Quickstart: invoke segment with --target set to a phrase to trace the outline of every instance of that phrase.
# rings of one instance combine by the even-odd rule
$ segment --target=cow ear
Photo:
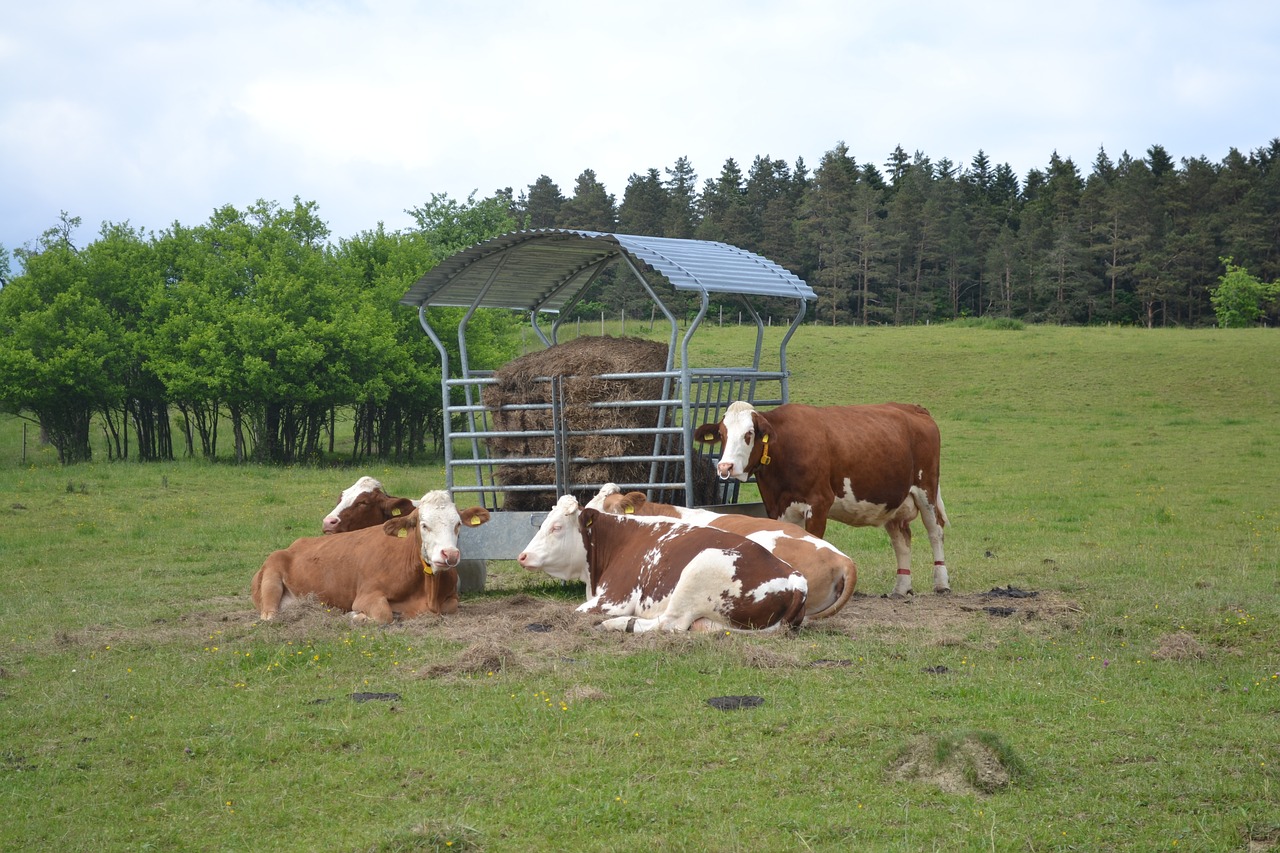
[[[460,511],[460,516],[464,526],[478,526],[489,521],[491,516],[488,510],[481,506],[476,506]]]
[[[752,415],[754,429],[757,437],[766,436],[770,435],[772,431],[771,425],[764,415],[758,412],[753,412]]]
[[[415,510],[414,512],[390,519],[383,524],[384,533],[389,536],[398,537],[404,537],[408,535],[408,531],[417,524],[418,516]]]
[[[637,491],[633,491],[625,494],[625,502],[623,505],[623,512],[626,514],[634,514],[648,501],[642,492]]]
[[[716,444],[720,442],[720,426],[718,422],[713,424],[705,424],[697,429],[694,434],[696,441],[700,443]]]
[[[412,512],[415,507],[412,500],[407,498],[388,498],[384,503],[384,510],[389,517],[395,518]]]

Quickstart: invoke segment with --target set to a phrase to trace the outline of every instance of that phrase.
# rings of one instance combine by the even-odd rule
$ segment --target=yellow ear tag
[[[768,450],[768,446],[769,436],[766,434],[761,437],[762,447],[762,456],[760,462],[761,465],[768,465],[771,461]]]
[[[481,519],[477,516],[472,516],[469,522],[470,526],[479,526],[481,523]]]
[[[624,510],[624,514],[634,514],[634,507],[627,505]]]
[[[393,517],[397,517],[401,515],[401,511],[398,507],[393,509],[391,514]]]
[[[425,574],[433,574],[433,570],[430,564],[423,557],[421,560]]]
[[[397,531],[397,538],[407,538],[407,529],[402,528]]]

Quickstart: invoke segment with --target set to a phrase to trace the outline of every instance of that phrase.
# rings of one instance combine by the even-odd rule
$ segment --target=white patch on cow
[[[799,590],[807,594],[808,588],[806,579],[799,572],[794,572],[788,576],[771,579],[759,585],[750,592],[754,600],[758,603],[768,596],[777,593],[788,593]]]
[[[783,508],[777,520],[784,521],[798,526],[803,528],[807,527],[807,522],[812,514],[812,506],[806,502],[801,502],[797,501]]]
[[[721,473],[722,478],[734,478],[745,482],[748,478],[747,469],[755,441],[753,415],[755,411],[750,404],[737,400],[729,406],[723,418],[724,440],[721,457],[717,466]],[[731,466],[726,476],[722,466]]]
[[[736,598],[742,595],[742,583],[737,577],[736,567],[740,553],[732,550],[706,549],[698,554],[689,562],[681,576],[680,591],[693,596],[696,601],[711,603],[717,613],[724,597]]]
[[[899,506],[890,508],[885,505],[861,500],[854,495],[850,479],[844,478],[844,493],[836,497],[827,516],[853,526],[884,526],[892,519],[912,520],[916,514],[915,504],[910,496]]]
[[[460,559],[458,544],[458,534],[461,527],[461,516],[446,491],[427,492],[418,503],[419,525],[422,559],[436,569],[456,568]]]

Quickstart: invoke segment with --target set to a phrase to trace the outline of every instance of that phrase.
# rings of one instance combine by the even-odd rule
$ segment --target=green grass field
[[[274,624],[257,624],[247,584],[269,551],[316,531],[339,491],[364,472],[380,477],[393,493],[417,495],[444,484],[440,464],[359,469],[97,462],[65,469],[11,417],[0,421],[0,850],[84,850],[1194,850],[1280,851],[1280,337],[1273,331],[938,327],[866,329],[806,326],[791,340],[792,400],[826,405],[894,399],[927,405],[941,426],[952,597],[932,595],[924,533],[916,527],[916,598],[892,601],[893,556],[884,532],[833,525],[827,536],[859,562],[859,596],[838,616],[781,637],[602,635],[572,609],[583,593],[495,563],[486,592],[464,597],[460,613],[378,628],[353,628],[341,614],[303,605]],[[703,330],[694,342],[700,363],[737,365],[751,343],[741,328]],[[719,711],[709,697],[761,696],[759,707]],[[1037,594],[1029,599],[989,595],[1008,586]]]

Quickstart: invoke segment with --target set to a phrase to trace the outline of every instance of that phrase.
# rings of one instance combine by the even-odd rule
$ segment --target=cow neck
[[[760,449],[760,457],[753,462],[749,459],[749,466],[744,473],[752,476],[759,468],[769,466],[774,461],[773,457],[776,450],[776,435],[772,435],[768,432],[764,432],[757,430],[758,438],[756,443]],[[753,445],[751,459],[755,459],[756,449]]]
[[[626,522],[611,514],[602,512],[597,512],[590,516],[592,530],[581,530],[586,553],[588,572],[588,587],[587,592],[589,597],[597,594],[604,567],[608,566],[617,548],[619,536],[605,536],[605,542],[600,541],[606,531],[613,530]]]
[[[430,566],[422,555],[422,546],[419,527],[416,523],[406,528],[405,540],[410,550],[405,556],[406,564],[412,572],[428,575],[433,573],[427,570]]]

